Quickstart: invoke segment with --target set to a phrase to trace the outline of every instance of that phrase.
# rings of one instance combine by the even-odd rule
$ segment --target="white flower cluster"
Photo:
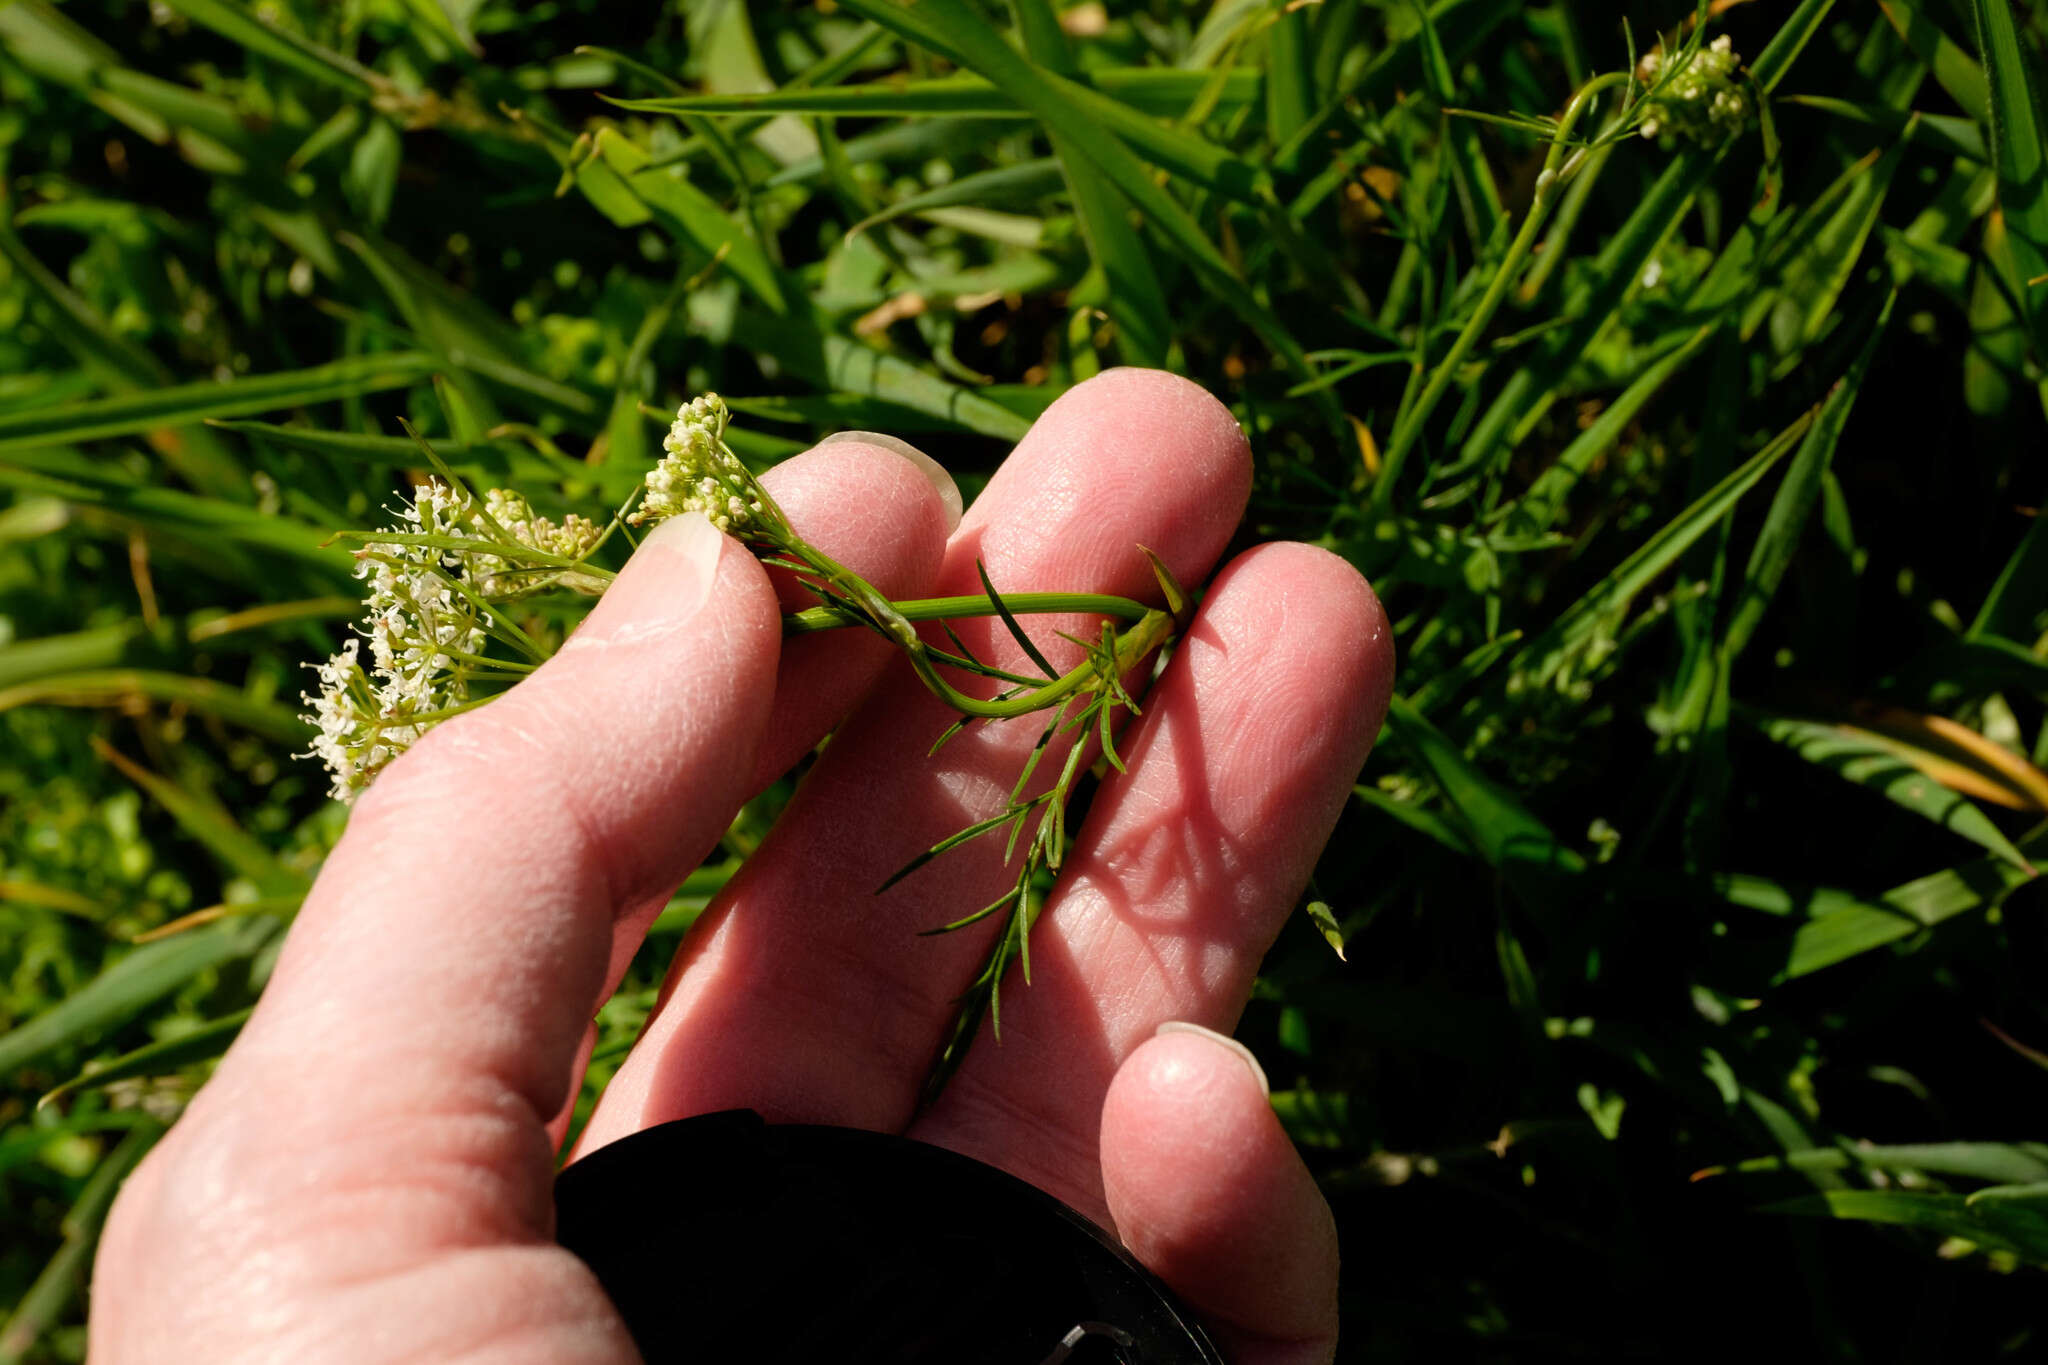
[[[1703,146],[1713,146],[1745,127],[1751,112],[1750,101],[1737,75],[1741,61],[1732,50],[1731,39],[1724,34],[1677,66],[1659,90],[1645,101],[1650,113],[1638,129],[1643,137],[1652,139],[1668,134],[1689,139]],[[1659,51],[1644,56],[1636,69],[1639,79],[1654,83],[1664,71],[1665,56]]]
[[[525,497],[511,490],[494,488],[485,495],[483,512],[473,518],[476,535],[495,541],[500,530],[515,545],[565,559],[582,559],[600,539],[601,528],[589,519],[574,513],[566,514],[560,524],[536,514]],[[509,600],[550,586],[564,586],[594,595],[603,592],[602,579],[546,565],[523,565],[499,555],[477,552],[466,556],[470,580],[479,595],[496,601]]]
[[[635,524],[658,521],[687,512],[700,512],[720,530],[740,536],[771,529],[774,517],[750,471],[725,444],[722,437],[729,416],[725,404],[714,394],[707,394],[683,404],[663,441],[664,457],[645,478],[646,493],[639,508],[627,519]]]
[[[458,590],[465,553],[431,545],[379,541],[358,550],[355,574],[369,585],[362,639],[369,643],[370,662],[367,671],[359,660],[361,640],[352,637],[332,659],[316,668],[320,690],[301,696],[313,709],[305,718],[319,730],[310,752],[328,765],[335,799],[351,800],[379,771],[468,695],[466,671],[456,666],[459,656],[476,656],[483,648],[488,617],[472,596]],[[468,539],[476,517],[468,499],[457,491],[433,484],[419,486],[392,533]]]

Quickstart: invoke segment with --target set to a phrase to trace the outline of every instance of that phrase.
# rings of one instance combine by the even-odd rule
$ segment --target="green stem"
[[[1387,509],[1404,459],[1419,439],[1422,427],[1491,321],[1539,237],[1544,222],[1564,184],[1584,163],[1584,155],[1569,148],[1570,133],[1596,93],[1631,78],[1628,73],[1606,73],[1583,86],[1574,96],[1553,132],[1550,149],[1538,178],[1532,205],[1480,302],[1414,402],[1399,420],[1372,492],[1371,509],[1382,516]]]
[[[965,714],[996,719],[1018,717],[1062,701],[1101,676],[1094,662],[1086,663],[1042,687],[1007,700],[983,700],[960,693],[940,677],[921,644],[909,652],[913,668],[932,691],[951,706]],[[1133,627],[1116,638],[1115,652],[1117,671],[1127,668],[1159,647],[1174,634],[1176,622],[1170,612],[1151,611]]]
[[[878,628],[904,651],[913,669],[931,692],[963,715],[997,720],[1022,716],[1061,702],[1101,675],[1092,660],[1041,687],[1004,700],[979,699],[958,691],[940,675],[930,652],[909,618],[868,582],[827,555],[795,537],[779,548],[805,562],[838,594],[866,614],[866,623]],[[1135,624],[1115,640],[1115,660],[1118,672],[1163,644],[1175,632],[1176,622],[1172,613],[1148,608]],[[969,602],[987,602],[990,613],[995,609],[985,596]],[[1063,595],[1072,600],[1082,595]]]
[[[1104,594],[1030,592],[1004,594],[1003,603],[1013,614],[1080,613],[1100,614],[1131,622],[1142,620],[1152,609],[1130,599]],[[985,594],[903,600],[891,603],[897,615],[912,622],[996,615],[994,604]],[[822,605],[782,617],[784,635],[799,635],[863,624],[859,616],[840,608]]]

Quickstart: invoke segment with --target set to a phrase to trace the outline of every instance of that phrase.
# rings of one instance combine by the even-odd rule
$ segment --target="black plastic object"
[[[648,1365],[676,1362],[870,1362],[891,1365],[1222,1365],[1222,1358],[1172,1294],[1090,1221],[1042,1191],[981,1162],[910,1139],[829,1126],[772,1125],[741,1109],[664,1124],[599,1149],[560,1174],[555,1189],[558,1240],[593,1268],[624,1318]]]

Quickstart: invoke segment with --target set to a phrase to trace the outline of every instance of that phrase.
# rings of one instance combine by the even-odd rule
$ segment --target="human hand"
[[[1004,992],[1002,1043],[980,1040],[935,1106],[917,1116],[919,1082],[986,947],[981,935],[914,936],[993,898],[1008,880],[993,840],[967,845],[878,897],[871,890],[914,852],[999,807],[1039,725],[975,725],[925,760],[952,713],[891,665],[888,642],[851,631],[782,641],[778,613],[807,603],[699,517],[658,527],[561,653],[497,702],[433,730],[366,793],[297,920],[258,1010],[212,1079],[116,1201],[94,1274],[93,1361],[612,1362],[636,1358],[626,1330],[587,1267],[552,1242],[552,1163],[594,1034],[589,1023],[674,886],[713,846],[741,802],[790,765],[882,678],[829,744],[771,835],[699,923],[676,960],[658,1010],[596,1110],[583,1150],[677,1117],[745,1105],[770,1118],[906,1132],[1011,1170],[1106,1225],[1200,1312],[1238,1365],[1325,1361],[1335,1341],[1336,1243],[1330,1215],[1237,1045],[1163,1022],[1229,1029],[1247,999],[1259,959],[1297,899],[1379,726],[1392,680],[1390,633],[1370,588],[1340,559],[1300,545],[1262,545],[1225,568],[1120,747],[1130,772],[1105,780],[1032,938],[1033,980]],[[912,463],[848,441],[779,466],[765,481],[804,536],[896,598],[977,591],[977,557],[1000,588],[1146,594],[1150,545],[1182,582],[1202,582],[1241,516],[1251,478],[1246,443],[1224,409],[1192,384],[1128,369],[1081,384],[1047,411],[949,539],[940,497]],[[1022,657],[996,621],[959,624],[977,655],[1006,666]],[[1053,619],[1031,629],[1056,666],[1079,656]]]

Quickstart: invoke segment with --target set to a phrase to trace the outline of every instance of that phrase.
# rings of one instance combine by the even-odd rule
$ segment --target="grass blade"
[[[1928,66],[1941,86],[1971,118],[1982,124],[1988,121],[1990,91],[1983,67],[1926,15],[1920,0],[1878,0],[1879,8],[1911,52]]]
[[[12,1365],[25,1360],[83,1284],[101,1227],[124,1180],[166,1130],[164,1122],[148,1117],[135,1123],[114,1150],[99,1162],[81,1194],[62,1222],[63,1243],[17,1304],[0,1332],[0,1365]]]
[[[1162,288],[1138,233],[1129,220],[1122,199],[1112,190],[1092,163],[1063,134],[1048,132],[1048,138],[1064,175],[1090,256],[1103,273],[1107,288],[1104,307],[1119,326],[1119,345],[1128,363],[1156,368],[1166,363],[1171,346],[1171,324]],[[1011,0],[1029,57],[1052,73],[1070,77],[1074,72],[1071,50],[1046,0]]]
[[[241,416],[318,403],[406,386],[425,376],[433,368],[431,358],[418,352],[392,352],[335,361],[322,366],[219,382],[187,384],[52,409],[0,417],[0,454],[198,424],[209,418]]]
[[[2014,286],[2033,332],[2037,357],[2048,356],[2048,291],[2041,288],[2041,277],[2048,274],[2048,112],[2044,112],[2043,75],[2007,0],[1974,0],[1979,44],[1988,81],[1988,106],[1993,160],[1999,179],[1999,203],[2014,260]]]
[[[1675,517],[1556,618],[1548,628],[1519,651],[1510,666],[1515,671],[1531,670],[1538,679],[1550,676],[1567,653],[1583,643],[1601,622],[1625,609],[1635,596],[1675,563],[1693,543],[1709,532],[1788,451],[1813,422],[1809,413]]]
[[[1583,858],[1563,843],[1512,793],[1479,772],[1451,741],[1403,698],[1394,697],[1387,717],[1391,731],[1425,768],[1457,815],[1466,839],[1538,915],[1552,920],[1572,893],[1572,884],[1587,868]]]
[[[90,982],[50,1009],[0,1037],[0,1075],[10,1074],[57,1047],[90,1042],[172,993],[203,971],[253,954],[277,932],[280,922],[269,917],[208,926],[170,939],[136,948]]]
[[[266,895],[302,894],[310,884],[309,877],[284,865],[267,846],[244,830],[218,802],[146,769],[95,736],[94,750],[106,761],[162,805],[182,829],[206,847],[227,868],[252,882]]]
[[[174,704],[236,724],[277,742],[296,746],[307,743],[311,732],[295,711],[274,702],[258,700],[241,691],[211,679],[139,669],[111,669],[50,676],[0,690],[0,713],[23,705],[128,706],[141,699]]]
[[[38,1102],[39,1107],[58,1106],[76,1095],[130,1079],[169,1075],[195,1063],[216,1059],[227,1051],[254,1008],[210,1021],[170,1039],[152,1043],[97,1066],[50,1090]]]
[[[1101,136],[1105,122],[1120,135],[1129,133],[1126,116],[1154,134],[1159,130],[1126,109],[1106,120],[1102,106],[1116,103],[1034,67],[956,0],[928,0],[911,7],[892,0],[848,0],[847,8],[973,69],[1018,99],[1052,133],[1060,134],[1091,160],[1107,180],[1172,243],[1206,283],[1293,369],[1306,379],[1314,374],[1297,342],[1253,294],[1179,203],[1154,181],[1142,163],[1118,138]],[[1172,171],[1185,174],[1192,168],[1182,159],[1162,160],[1157,138],[1147,138],[1141,149]],[[1224,189],[1214,173],[1197,181],[1208,188]],[[1252,185],[1233,181],[1239,194],[1251,194]]]
[[[1889,295],[1855,362],[1831,390],[1775,496],[1744,573],[1722,648],[1730,662],[1741,654],[1764,615],[1792,559],[1809,516],[1820,495],[1822,479],[1828,469],[1897,297]]]
[[[165,0],[169,8],[255,53],[354,99],[363,100],[388,84],[367,68],[296,33],[272,25],[227,0]]]
[[[2048,1264],[2048,1215],[2022,1205],[1959,1195],[1893,1190],[1831,1190],[1768,1207],[1767,1212],[1873,1222],[1908,1227],[2018,1255],[2038,1264]]]
[[[1984,848],[2030,877],[2036,870],[1981,809],[1963,795],[1941,783],[1938,773],[1949,765],[1934,756],[1857,727],[1781,716],[1751,715],[1751,721],[1765,737],[1792,750],[1807,762],[1831,770],[1846,780],[1875,790],[1893,803]]]

